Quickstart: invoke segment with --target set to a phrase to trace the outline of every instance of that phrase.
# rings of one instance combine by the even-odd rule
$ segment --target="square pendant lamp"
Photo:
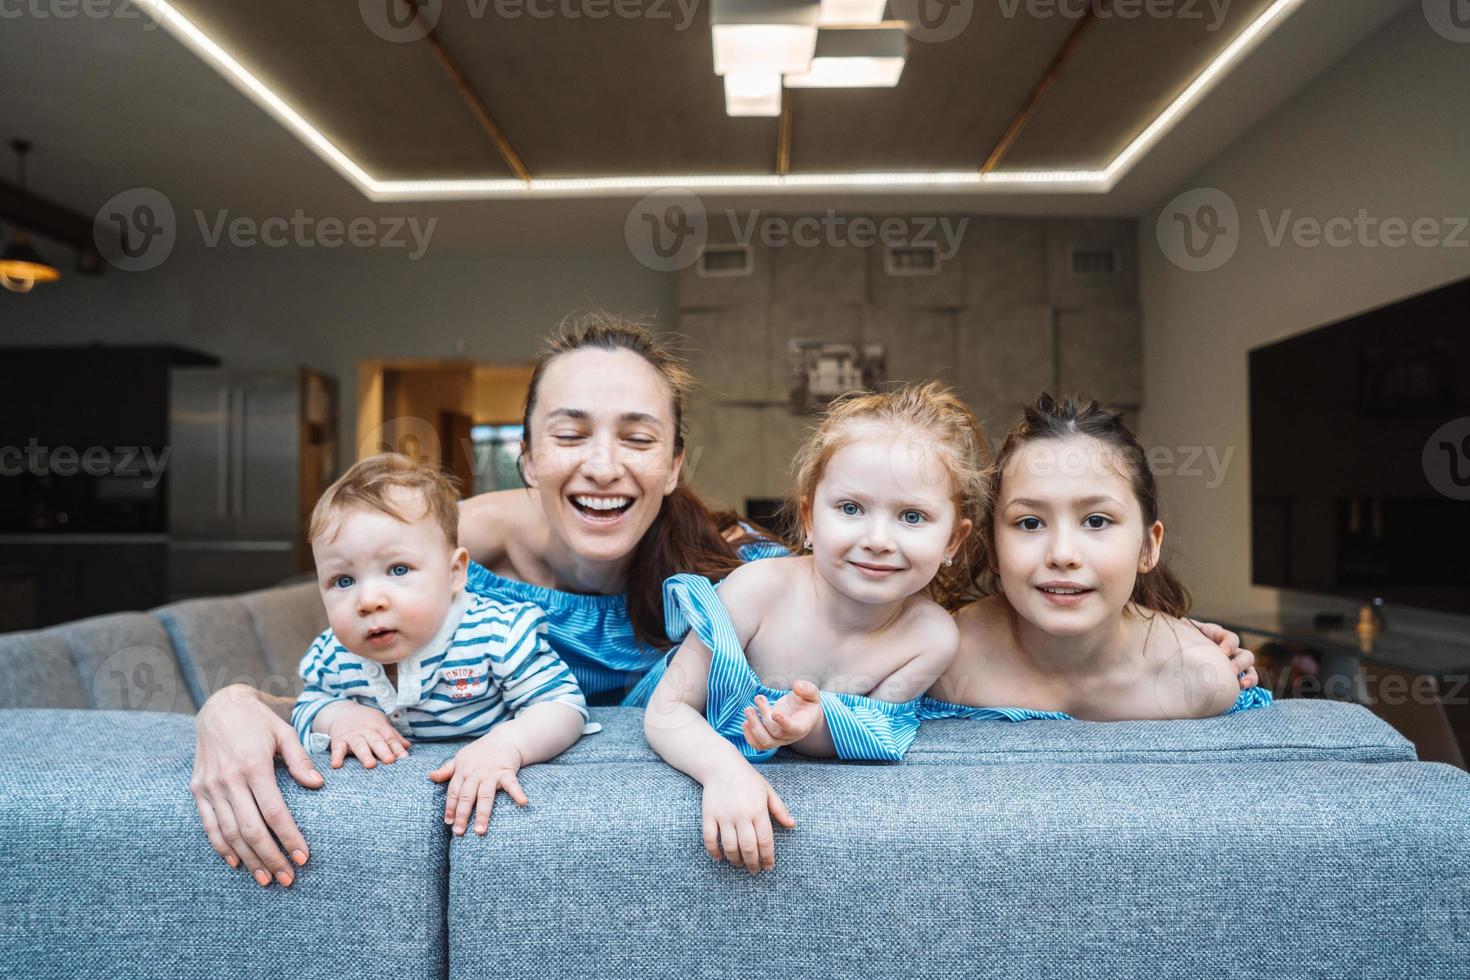
[[[781,115],[782,101],[782,76],[774,71],[754,70],[727,72],[724,77],[725,98],[727,115],[733,117],[775,117]]]
[[[820,0],[711,0],[710,19],[713,41],[715,74],[722,76],[735,71],[761,71],[778,75],[808,71],[814,53],[820,12]]]
[[[888,0],[821,0],[819,24],[823,26],[834,25],[876,25],[881,23]]]
[[[904,67],[906,54],[906,38],[901,28],[882,28],[869,30],[820,30],[810,72],[785,75],[786,87],[797,88],[892,87],[897,85]]]

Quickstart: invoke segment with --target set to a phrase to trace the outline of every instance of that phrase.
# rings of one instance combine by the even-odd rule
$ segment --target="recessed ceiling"
[[[1239,0],[1221,5],[1192,0],[1147,5],[1099,0],[1088,15],[1082,2],[967,2],[945,8],[966,13],[962,29],[938,42],[913,23],[906,67],[898,86],[889,89],[789,90],[781,119],[729,118],[713,67],[707,9],[687,2],[564,0],[508,4],[487,0],[424,0],[403,41],[385,39],[388,14],[412,16],[407,0],[313,3],[278,0],[140,0],[161,17],[167,29],[289,127],[297,136],[372,199],[584,195],[684,184],[716,191],[808,187],[1014,192],[1028,187],[1106,193],[1196,101],[1306,0]],[[616,16],[610,9],[642,11],[647,16]],[[1138,15],[1139,10],[1166,10],[1170,16]],[[530,16],[531,7],[559,16]]]

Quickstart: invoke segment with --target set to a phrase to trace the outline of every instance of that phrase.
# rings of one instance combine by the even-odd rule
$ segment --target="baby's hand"
[[[498,790],[502,788],[520,806],[527,805],[528,799],[517,779],[517,773],[522,764],[521,752],[501,739],[492,740],[492,735],[486,735],[460,750],[453,758],[427,775],[435,782],[450,781],[446,797],[445,824],[453,824],[453,834],[463,836],[472,811],[475,815],[475,832],[481,836],[486,833]]]
[[[770,784],[749,763],[741,764],[711,778],[704,788],[702,806],[703,839],[707,851],[714,860],[726,859],[736,867],[742,867],[752,874],[775,867],[774,836],[770,817],[774,815],[778,823],[788,828],[795,828],[795,821]]]
[[[793,684],[793,690],[772,706],[762,694],[755,697],[755,707],[746,707],[742,730],[747,742],[754,748],[762,751],[787,745],[800,741],[812,732],[823,715],[819,689],[812,682],[801,680]]]
[[[344,701],[328,705],[322,709],[313,724],[313,730],[326,734],[330,737],[331,767],[337,769],[342,767],[349,749],[365,768],[374,768],[378,758],[386,764],[408,756],[410,742],[394,728],[381,710],[353,702]]]

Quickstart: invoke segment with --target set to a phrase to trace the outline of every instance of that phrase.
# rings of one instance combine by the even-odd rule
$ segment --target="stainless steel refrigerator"
[[[316,499],[335,473],[335,382],[307,369],[256,371],[187,368],[172,370],[169,425],[168,544],[169,593],[172,599],[239,592],[271,586],[311,568],[311,556],[305,542],[305,522]]]

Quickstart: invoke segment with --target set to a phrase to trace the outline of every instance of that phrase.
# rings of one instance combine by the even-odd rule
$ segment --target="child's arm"
[[[342,693],[338,685],[339,674],[334,668],[340,653],[337,642],[331,631],[327,629],[313,644],[300,663],[299,672],[306,683],[291,712],[291,721],[304,747],[311,748],[313,733],[325,734],[329,740],[332,769],[341,768],[349,749],[365,768],[374,768],[378,759],[388,764],[408,755],[409,743],[377,708],[358,703]]]
[[[713,860],[724,858],[752,873],[774,867],[774,836],[770,816],[788,829],[796,823],[775,791],[735,746],[710,727],[704,716],[711,657],[709,650],[692,631],[684,640],[653,693],[644,717],[644,731],[649,744],[666,762],[695,779],[703,786],[702,831],[705,848]]]
[[[852,704],[828,693],[824,698],[810,682],[798,681],[791,692],[773,706],[761,695],[756,698],[757,709],[748,709],[743,732],[754,747],[764,749],[786,745],[807,756],[831,758],[898,758],[907,745],[902,737],[909,726],[903,716],[886,707],[912,701],[929,688],[952,663],[958,650],[959,634],[954,619],[939,606],[924,610],[913,637],[920,650],[914,657],[872,687],[863,699],[871,703]],[[835,737],[831,726],[835,719],[841,727]]]
[[[450,782],[446,796],[445,822],[453,824],[455,835],[462,835],[473,812],[476,834],[486,833],[496,794],[501,787],[521,806],[529,802],[516,776],[520,768],[555,757],[577,742],[588,715],[585,699],[570,669],[550,648],[544,637],[544,613],[532,604],[521,604],[509,608],[514,617],[508,627],[498,622],[489,627],[497,635],[487,639],[490,681],[498,686],[506,707],[516,716],[497,725],[428,775],[433,782]]]

